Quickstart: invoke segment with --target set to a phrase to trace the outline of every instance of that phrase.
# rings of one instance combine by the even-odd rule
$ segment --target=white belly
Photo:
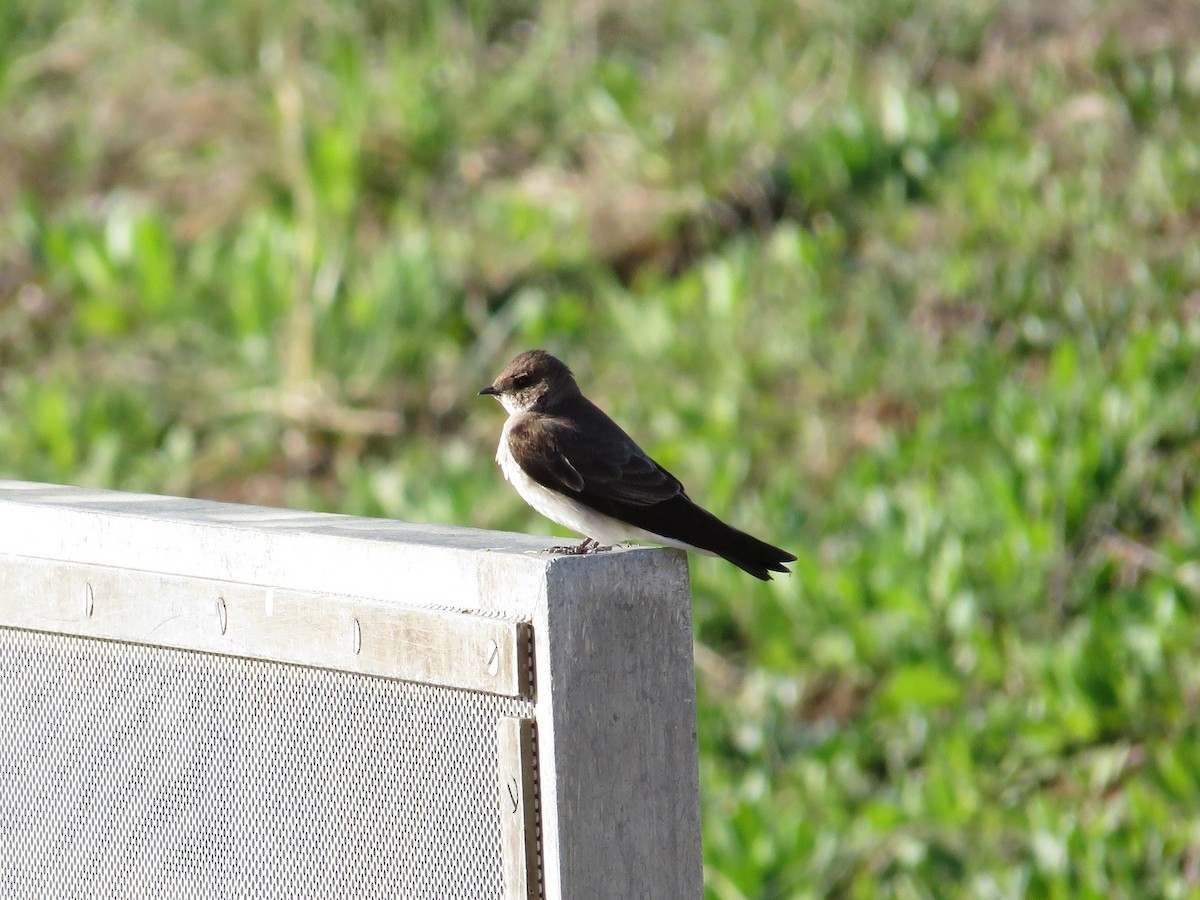
[[[510,418],[505,424],[497,450],[496,459],[505,477],[532,508],[550,520],[582,535],[606,544],[613,544],[628,540],[640,540],[690,550],[699,549],[676,540],[651,533],[595,511],[564,494],[541,485],[524,472],[508,450],[508,437]]]

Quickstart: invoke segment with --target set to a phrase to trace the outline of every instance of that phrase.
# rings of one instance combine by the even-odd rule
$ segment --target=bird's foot
[[[580,544],[567,546],[557,546],[550,548],[550,552],[572,555],[584,555],[597,552],[603,552],[612,550],[612,545],[602,545],[597,541],[591,538],[585,538]]]

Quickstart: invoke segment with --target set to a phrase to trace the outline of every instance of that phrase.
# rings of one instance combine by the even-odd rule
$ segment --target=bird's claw
[[[596,540],[590,538],[586,538],[579,545],[557,546],[549,548],[549,552],[570,555],[584,555],[597,552],[604,552],[612,550],[612,545],[602,545]]]

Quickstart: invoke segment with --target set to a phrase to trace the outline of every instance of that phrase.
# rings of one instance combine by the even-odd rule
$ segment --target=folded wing
[[[656,535],[666,537],[721,556],[761,579],[768,580],[770,571],[788,572],[783,564],[796,558],[791,554],[729,526],[691,501],[678,479],[648,456],[616,423],[584,397],[578,397],[557,416],[529,416],[512,423],[509,446],[518,465],[539,484],[565,494],[596,511]]]

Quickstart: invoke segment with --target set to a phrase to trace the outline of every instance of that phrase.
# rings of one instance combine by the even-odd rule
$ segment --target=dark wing
[[[524,416],[515,421],[509,432],[509,448],[515,460],[528,475],[542,485],[565,493],[605,514],[629,521],[630,517],[615,510],[626,506],[647,507],[683,494],[684,488],[677,479],[648,456],[619,426],[586,399],[578,398],[569,410],[569,415],[549,416]]]
[[[726,524],[690,500],[679,480],[651,459],[618,425],[581,395],[560,404],[555,416],[528,414],[517,419],[509,429],[509,450],[517,464],[537,483],[567,495],[598,512],[652,533],[719,555],[761,579],[770,580],[770,572],[788,572],[784,563],[796,560],[795,556]]]

